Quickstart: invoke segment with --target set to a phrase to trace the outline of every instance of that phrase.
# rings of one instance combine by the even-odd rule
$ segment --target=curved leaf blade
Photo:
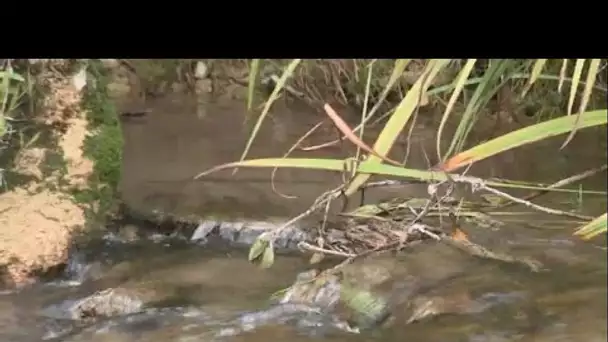
[[[403,74],[409,63],[412,59],[396,59],[394,67],[388,81],[379,98],[374,106],[366,116],[367,118],[372,117],[379,108],[386,98],[386,97],[397,81]]]
[[[259,69],[260,59],[252,59],[249,74],[248,86],[247,105],[247,111],[251,111],[253,105],[254,95],[255,88],[257,80],[257,76]]]
[[[438,129],[436,141],[436,148],[437,152],[438,160],[444,161],[447,156],[441,156],[441,145],[440,147],[442,133],[445,125],[454,106],[467,81],[469,76],[472,71],[477,59],[468,59],[465,65],[459,74],[455,82],[454,89],[447,106],[444,112]]]
[[[572,114],[572,110],[574,103],[574,101],[580,80],[582,73],[585,59],[577,59],[575,64],[575,68],[573,72],[568,104],[567,114],[568,116]]]
[[[298,158],[263,158],[223,164],[201,173],[194,178],[197,179],[217,171],[238,167],[265,168],[294,168],[314,170],[324,170],[329,171],[344,172],[345,166],[350,173],[348,160],[332,159]],[[444,181],[448,179],[445,172],[412,169],[374,162],[367,161],[358,165],[356,171],[362,173],[389,176],[400,177],[425,181]],[[493,180],[486,181],[487,185],[504,188],[512,188],[549,191],[556,192],[581,193],[579,189],[548,188],[548,185],[538,184],[532,185],[505,179]],[[583,191],[587,194],[594,194],[605,195],[607,192],[595,191]],[[455,174],[449,174],[452,178],[456,176]]]
[[[260,263],[260,266],[265,269],[269,268],[273,265],[275,257],[273,242],[269,242],[263,252]]]
[[[248,255],[248,259],[251,263],[252,262],[260,257],[264,253],[267,248],[269,243],[267,240],[263,239],[259,236],[255,241],[250,248]]]
[[[452,153],[461,151],[466,141],[466,139],[475,122],[480,109],[488,102],[496,90],[495,85],[508,68],[513,64],[513,60],[495,60],[491,66],[487,69],[478,85],[469,102],[453,137],[445,157],[452,155]]]
[[[566,74],[568,63],[568,59],[563,59],[562,64],[562,66],[560,70],[558,86],[558,93],[562,94],[561,93],[562,87],[564,82],[566,78]]]
[[[387,156],[397,137],[409,120],[419,103],[420,95],[425,93],[428,88],[441,69],[447,65],[450,61],[449,59],[440,59],[436,60],[431,60],[419,78],[411,89],[407,93],[405,97],[400,103],[385,125],[372,148],[376,152],[383,157]],[[353,179],[345,191],[345,196],[350,196],[356,192],[369,178],[370,174],[358,174]],[[370,154],[366,160],[372,162],[378,162],[382,159]]]
[[[575,235],[580,236],[583,240],[587,240],[597,236],[608,231],[608,227],[607,223],[608,217],[607,213],[605,213],[598,217],[584,226],[578,229],[574,234]]]
[[[301,61],[301,59],[294,59],[288,66],[284,71],[281,77],[275,86],[275,87],[269,98],[266,102],[262,112],[259,117],[248,140],[245,148],[242,154],[240,159],[241,161],[245,159],[258,132],[263,122],[269,111],[271,106],[278,97],[280,91],[284,86],[287,80],[293,73],[295,69]],[[234,172],[238,171],[235,168]]]
[[[460,153],[454,156],[441,165],[442,169],[447,172],[452,172],[471,163],[482,160],[502,152],[541,140],[566,133],[572,130],[574,124],[577,119],[575,116],[565,116],[540,123],[517,130],[476,146],[466,151]],[[607,124],[608,110],[597,110],[580,114],[580,122],[579,127],[583,128]]]
[[[580,114],[584,112],[586,109],[590,99],[592,90],[595,83],[596,78],[600,63],[600,59],[592,59],[589,66],[583,94],[580,103],[577,118],[569,135],[564,142],[560,148],[563,148],[572,140],[578,129]]]
[[[540,75],[548,59],[537,59],[532,69],[531,76],[528,81],[528,83],[526,87],[523,91],[521,95],[522,99],[526,95],[536,81]]]

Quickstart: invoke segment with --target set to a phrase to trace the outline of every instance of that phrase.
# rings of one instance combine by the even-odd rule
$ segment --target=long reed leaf
[[[448,179],[448,176],[445,172],[414,169],[406,168],[369,161],[361,163],[357,166],[353,163],[349,163],[349,159],[295,158],[262,158],[222,164],[205,171],[195,176],[195,179],[199,179],[212,173],[227,169],[239,167],[260,168],[290,168],[316,170],[322,170],[340,172],[352,172],[351,166],[355,165],[357,169],[356,171],[361,173],[405,178],[426,181],[444,181]],[[499,180],[487,180],[486,184],[493,187],[536,190],[544,190],[554,192],[579,193],[581,189],[549,188],[549,185],[539,184],[534,185],[512,180],[503,179]],[[606,192],[590,191],[585,193],[605,195]],[[449,176],[453,177],[458,176],[454,174],[450,174]]]
[[[608,218],[607,212],[603,214],[577,230],[574,234],[581,237],[582,239],[587,240],[599,235],[599,234],[606,233],[608,230],[607,222]]]
[[[528,80],[528,83],[525,88],[522,92],[521,96],[523,99],[528,92],[536,81],[540,75],[548,59],[537,59],[532,69],[531,76]]]
[[[461,151],[468,135],[476,120],[476,117],[481,107],[489,101],[493,94],[494,85],[513,62],[509,60],[495,60],[488,68],[473,94],[471,99],[467,106],[447,151],[445,156],[449,157],[452,153]]]
[[[394,67],[387,83],[376,103],[372,109],[366,115],[366,117],[372,117],[379,108],[386,98],[386,97],[393,87],[397,81],[403,74],[409,63],[412,59],[396,59]],[[363,128],[363,125],[360,126]]]
[[[600,59],[592,59],[589,65],[587,76],[585,83],[584,91],[580,101],[577,119],[574,124],[573,128],[561,147],[564,148],[572,139],[576,133],[578,129],[580,114],[586,110],[596,78],[600,63]]]
[[[585,59],[577,59],[575,64],[575,68],[572,75],[572,80],[569,97],[568,102],[567,114],[568,116],[572,114],[573,107],[576,94],[579,84],[583,69],[585,61]]]
[[[559,79],[558,88],[558,93],[562,94],[561,93],[562,88],[565,78],[566,80],[566,74],[568,63],[568,59],[563,59],[562,66],[560,69]]]
[[[249,111],[252,109],[254,97],[254,93],[257,80],[257,76],[259,68],[260,60],[258,59],[252,59],[249,72],[248,88],[247,105],[247,110]]]
[[[260,128],[262,123],[269,111],[271,106],[278,97],[280,91],[284,86],[287,79],[291,76],[298,65],[301,61],[301,59],[293,59],[284,71],[281,77],[276,84],[274,89],[269,98],[266,102],[262,112],[256,123],[248,140],[245,148],[242,154],[240,159],[241,161],[245,159],[258,132]],[[234,172],[238,171],[235,168]]]
[[[449,59],[439,59],[430,61],[420,77],[409,91],[393,113],[378,137],[372,149],[380,155],[386,157],[393,145],[397,137],[409,120],[418,104],[419,100],[442,68],[447,65],[450,61]],[[349,196],[356,192],[369,178],[370,174],[360,174],[355,176],[345,191],[346,196]],[[367,161],[377,162],[382,159],[373,155],[369,155]]]
[[[448,172],[454,171],[471,163],[476,162],[505,151],[551,137],[566,133],[572,130],[574,122],[578,119],[574,116],[564,116],[517,130],[476,146],[466,151],[460,153],[452,157],[442,165],[442,169]],[[608,116],[608,110],[597,110],[580,114],[580,128],[592,127],[606,124]]]
[[[468,59],[464,67],[459,74],[455,82],[454,90],[452,94],[444,112],[437,132],[436,145],[438,160],[444,161],[446,156],[442,157],[441,152],[441,148],[440,144],[443,131],[444,127],[455,104],[461,92],[464,87],[469,76],[472,71],[477,59]]]

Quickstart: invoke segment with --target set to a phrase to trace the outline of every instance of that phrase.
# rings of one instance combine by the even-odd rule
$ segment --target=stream
[[[414,282],[429,291],[410,294],[405,301],[417,310],[428,313],[413,321],[411,313],[396,313],[387,324],[358,331],[340,315],[304,305],[274,301],[272,294],[293,284],[300,273],[311,268],[308,254],[285,250],[277,254],[273,267],[266,270],[247,262],[247,249],[219,241],[196,243],[188,235],[162,236],[153,234],[127,243],[109,234],[71,253],[70,262],[60,276],[17,290],[0,293],[0,342],[61,341],[148,341],[317,341],[324,342],[369,341],[469,341],[473,342],[518,341],[606,341],[607,271],[605,240],[585,242],[571,235],[577,224],[568,219],[544,215],[527,216],[515,214],[523,208],[516,206],[507,209],[515,217],[499,228],[465,227],[467,234],[486,247],[543,261],[544,269],[540,272],[472,257],[441,246],[414,248],[397,261],[396,268],[402,270],[404,283]],[[300,197],[288,200],[273,192],[268,181],[269,170],[240,170],[236,177],[227,172],[194,182],[192,176],[210,167],[239,159],[246,138],[240,133],[243,108],[212,107],[207,117],[198,118],[191,102],[178,98],[149,104],[153,109],[146,117],[124,124],[125,144],[121,186],[122,197],[133,209],[184,214],[213,214],[215,220],[263,221],[278,218],[285,220],[305,210],[317,196],[341,181],[339,175],[314,171],[282,170],[276,176],[281,193],[296,194]],[[595,146],[580,132],[569,148],[558,152],[562,140],[522,149],[527,157],[508,152],[475,166],[474,175],[553,182],[606,161],[606,147],[592,150],[583,146]],[[302,113],[292,112],[264,127],[251,153],[257,156],[279,156],[317,120],[302,121]],[[76,302],[101,290],[125,288],[138,298],[115,296],[130,313],[92,319],[100,312],[81,311],[77,318],[68,311]],[[365,195],[368,202],[397,195],[426,196],[426,187],[408,185],[402,188],[371,190]],[[551,194],[538,199],[541,204],[563,209],[572,207],[572,194]],[[605,211],[606,198],[592,195],[584,203],[585,212],[599,213]],[[421,128],[412,141],[434,142],[434,130]],[[585,182],[585,188],[606,189],[604,174]],[[425,165],[423,154],[416,147],[410,156],[412,165]],[[327,155],[343,158],[352,150],[328,150]],[[560,158],[547,161],[547,153],[560,154]]]
[[[466,295],[468,299],[461,304],[469,307],[457,313],[440,314],[409,324],[400,316],[389,326],[354,333],[341,328],[339,319],[313,309],[279,304],[270,300],[270,295],[292,283],[299,272],[310,267],[301,255],[288,253],[278,255],[274,267],[264,270],[249,263],[244,250],[219,246],[203,246],[176,238],[148,239],[130,243],[122,243],[112,239],[99,240],[82,252],[74,252],[70,263],[61,277],[14,292],[5,292],[0,297],[0,340],[10,342],[51,341],[262,341],[266,339],[308,341],[348,341],[359,340],[400,341],[405,337],[412,340],[441,341],[604,341],[606,337],[606,259],[604,250],[594,245],[574,241],[566,236],[548,238],[546,232],[533,237],[503,240],[514,253],[532,255],[545,262],[547,270],[535,274],[526,269],[479,260],[464,255],[457,260],[443,252],[413,251],[407,259],[413,276],[423,279],[441,278],[455,262],[465,271],[460,277],[440,283],[437,291],[439,298],[447,302]],[[91,321],[71,319],[62,314],[66,304],[100,290],[125,285],[133,280],[136,285],[129,288],[135,291],[154,291],[159,300],[131,314]],[[410,267],[422,260],[427,267]],[[512,235],[518,227],[506,227]]]

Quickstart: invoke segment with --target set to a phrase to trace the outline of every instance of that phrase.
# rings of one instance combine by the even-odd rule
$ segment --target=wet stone
[[[141,300],[119,289],[107,289],[94,293],[94,294],[78,300],[67,300],[59,304],[50,306],[42,310],[42,315],[45,316],[59,319],[82,320],[92,319],[102,317],[108,317],[124,315],[140,312],[143,308],[144,304]]]
[[[190,240],[200,243],[207,243],[209,238],[215,234],[224,241],[248,246],[252,245],[259,236],[264,233],[269,232],[281,226],[282,223],[278,223],[262,221],[245,221],[229,222],[205,221],[200,223],[191,235]],[[310,235],[300,227],[294,225],[282,229],[278,234],[274,242],[275,248],[288,249],[295,249],[299,242],[305,241],[310,239]]]

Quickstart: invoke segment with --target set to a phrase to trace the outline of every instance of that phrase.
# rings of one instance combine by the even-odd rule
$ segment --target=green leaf
[[[309,263],[315,265],[313,264],[317,264],[320,262],[324,259],[324,254],[322,253],[314,253],[309,261]]]
[[[256,78],[258,73],[260,61],[259,59],[252,59],[249,74],[248,88],[247,105],[247,109],[249,112],[252,108],[253,104],[254,94],[256,83]]]
[[[522,98],[526,95],[536,81],[540,75],[548,59],[537,59],[537,60],[532,70],[531,76],[528,81],[528,83],[526,87],[523,91],[521,95]]]
[[[498,206],[505,202],[505,200],[501,197],[496,195],[490,194],[483,194],[479,196],[485,201],[492,206]]]
[[[364,290],[357,289],[345,283],[342,283],[340,289],[341,289],[340,296],[341,301],[350,309],[355,313],[359,324],[372,325],[376,323],[386,316],[388,309],[388,303],[380,296]]]
[[[461,119],[444,158],[450,156],[452,153],[461,151],[471,130],[476,122],[477,116],[480,110],[491,98],[497,90],[495,86],[508,68],[514,63],[512,60],[493,60],[491,65],[487,69],[481,81],[478,85],[469,102]]]
[[[366,116],[367,119],[371,118],[380,107],[383,103],[386,97],[397,81],[403,74],[405,70],[411,59],[396,59],[394,67],[387,83],[376,103],[374,106]]]
[[[245,159],[258,132],[263,122],[269,111],[271,106],[278,97],[280,91],[284,86],[287,80],[293,73],[295,69],[300,63],[301,59],[294,59],[288,66],[284,71],[281,77],[275,86],[275,87],[269,98],[266,102],[262,112],[255,125],[251,134],[250,135],[245,148],[242,154],[240,159],[241,161]],[[236,168],[234,171],[236,172]]]
[[[454,156],[444,163],[442,169],[448,172],[452,172],[471,163],[476,162],[505,151],[555,136],[569,132],[573,129],[575,121],[579,120],[578,129],[606,124],[608,119],[608,110],[597,110],[587,112],[580,114],[580,118],[571,115],[550,120],[517,130],[476,146],[466,151],[460,153]]]
[[[599,235],[599,234],[606,233],[608,230],[607,222],[608,218],[607,213],[604,214],[598,217],[584,226],[578,229],[574,234],[581,237],[582,239],[587,240]]]
[[[572,112],[574,101],[582,73],[585,61],[585,59],[577,59],[575,64],[575,68],[572,75],[572,80],[569,97],[568,102],[568,106],[567,115],[570,116]]]
[[[566,74],[568,63],[568,59],[563,59],[562,63],[562,67],[560,69],[559,79],[558,86],[558,93],[562,94],[561,93],[562,87],[564,82],[566,78]]]
[[[19,74],[12,71],[0,71],[0,78],[5,79],[11,80],[19,82],[25,82],[25,79]]]
[[[580,114],[586,110],[588,103],[590,99],[592,90],[595,83],[597,72],[599,68],[601,59],[592,59],[589,66],[585,85],[583,94],[581,97],[577,118],[569,135],[564,142],[561,148],[565,147],[571,140],[575,134],[578,129]]]
[[[6,127],[5,115],[7,114],[8,98],[10,88],[10,81],[14,74],[9,67],[9,71],[1,72],[0,77],[2,78],[2,82],[0,85],[0,89],[2,94],[2,98],[0,100],[0,137],[3,137],[6,133],[7,130]]]
[[[252,262],[261,256],[265,251],[269,243],[267,240],[260,236],[255,241],[250,248],[248,258],[249,261]]]
[[[438,129],[436,141],[436,147],[437,153],[439,160],[444,161],[446,158],[441,156],[441,148],[440,144],[443,131],[444,127],[455,104],[459,96],[467,81],[469,76],[472,71],[477,59],[468,59],[463,69],[462,69],[454,83],[454,89],[447,106],[444,112]]]
[[[450,59],[441,59],[437,60],[431,60],[417,81],[409,91],[386,123],[382,131],[378,137],[372,149],[380,155],[386,158],[396,139],[409,120],[417,106],[422,93],[423,95],[441,69],[449,63]],[[369,179],[370,174],[357,174],[353,179],[345,191],[345,195],[349,196],[357,192],[360,187]],[[378,162],[382,159],[371,154],[366,161],[371,162]]]
[[[263,252],[262,258],[261,261],[260,266],[265,269],[271,267],[274,262],[274,252],[273,243],[269,242]]]
[[[237,167],[271,168],[278,167],[324,170],[340,172],[352,172],[347,167],[352,163],[346,163],[346,160],[330,159],[296,158],[263,158],[223,164],[201,173],[194,178],[197,179],[214,172],[225,169]],[[444,181],[448,179],[445,172],[411,169],[367,161],[359,164],[357,172],[372,174],[407,178],[425,181]],[[581,189],[548,188],[548,185],[528,185],[530,184],[504,179],[499,180],[490,180],[486,181],[486,185],[497,187],[536,190],[541,190],[557,192],[579,193]],[[605,195],[607,192],[597,191],[585,191],[586,194],[596,194]],[[451,177],[458,176],[451,173]],[[345,164],[347,168],[345,171]]]

